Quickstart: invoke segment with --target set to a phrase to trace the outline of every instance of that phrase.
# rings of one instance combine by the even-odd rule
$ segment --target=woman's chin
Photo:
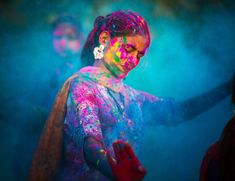
[[[116,71],[111,71],[114,76],[119,79],[122,79],[126,77],[128,73],[127,71],[119,69],[114,70]]]
[[[129,73],[126,73],[120,72],[120,74],[115,76],[116,77],[119,79],[124,79],[127,75]]]

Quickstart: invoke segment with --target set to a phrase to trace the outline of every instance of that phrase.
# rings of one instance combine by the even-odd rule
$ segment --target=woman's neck
[[[85,78],[83,79],[91,80],[100,84],[111,89],[116,92],[120,92],[122,90],[123,86],[122,79],[119,79],[113,76],[107,69],[102,66],[98,66],[92,65],[94,66],[88,66],[81,69],[80,70],[79,72],[81,77]]]
[[[108,74],[112,74],[106,67],[104,63],[103,59],[99,60],[95,60],[93,66],[96,67],[102,68],[104,71],[105,72],[110,73]]]

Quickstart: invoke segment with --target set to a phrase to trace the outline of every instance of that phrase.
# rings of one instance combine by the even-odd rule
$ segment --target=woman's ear
[[[109,32],[105,31],[101,32],[101,33],[99,37],[99,44],[102,45],[106,46],[110,41],[111,39]]]

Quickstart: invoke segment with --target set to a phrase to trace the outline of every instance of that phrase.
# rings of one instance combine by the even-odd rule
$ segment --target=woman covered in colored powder
[[[46,125],[37,150],[36,150],[29,175],[30,180],[52,180],[56,178],[63,180],[109,180],[109,179],[126,181],[129,180],[142,180],[147,172],[139,161],[137,157],[140,146],[140,140],[144,126],[148,124],[163,125],[174,125],[193,118],[209,108],[224,98],[229,94],[229,83],[218,87],[209,92],[181,103],[177,103],[171,98],[160,98],[135,89],[124,84],[123,80],[131,70],[137,66],[140,60],[144,55],[150,44],[151,37],[147,23],[138,13],[131,12],[118,11],[110,14],[104,17],[100,16],[96,18],[93,29],[90,33],[84,46],[82,54],[82,59],[96,59],[93,66],[83,68],[66,81],[57,98],[51,114]]]

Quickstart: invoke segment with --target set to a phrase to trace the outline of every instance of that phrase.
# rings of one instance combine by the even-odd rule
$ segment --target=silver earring
[[[104,56],[104,45],[100,45],[99,47],[95,47],[93,52],[95,60],[96,59],[102,59]]]

